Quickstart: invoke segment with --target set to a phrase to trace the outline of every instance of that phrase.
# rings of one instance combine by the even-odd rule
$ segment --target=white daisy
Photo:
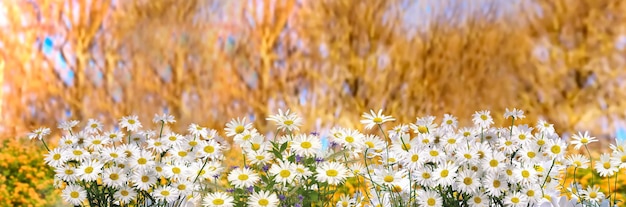
[[[292,182],[295,177],[294,168],[293,164],[288,162],[278,161],[278,163],[272,164],[271,168],[269,169],[269,173],[275,176],[274,180],[278,183],[282,183],[286,185],[288,182]]]
[[[316,169],[316,173],[315,177],[317,181],[321,182],[325,182],[331,185],[337,185],[343,183],[345,180],[349,175],[349,173],[345,166],[339,163],[335,162],[324,162]]]
[[[562,159],[564,156],[566,151],[566,147],[567,147],[565,142],[559,139],[549,139],[546,144],[546,149],[545,151],[550,158],[555,159]]]
[[[101,132],[103,126],[101,122],[95,119],[89,119],[87,124],[83,130],[87,133],[88,133],[92,134]]]
[[[175,202],[178,198],[179,194],[178,190],[169,186],[162,186],[157,188],[151,193],[151,194],[153,198],[154,198],[159,202],[166,202],[171,203]]]
[[[278,126],[278,130],[291,131],[291,132],[296,131],[298,131],[300,126],[302,126],[302,118],[300,118],[297,114],[293,113],[290,114],[290,112],[288,109],[285,113],[280,109],[279,108],[279,113],[276,115],[269,116],[266,120],[272,121],[276,122]]]
[[[419,134],[431,133],[437,126],[438,125],[433,122],[437,118],[434,116],[428,116],[424,117],[418,117],[416,123],[411,123],[409,128],[413,129],[413,132]]]
[[[124,163],[126,160],[126,158],[124,154],[119,148],[111,147],[106,147],[102,149],[100,155],[100,159],[104,162]]]
[[[433,191],[428,191],[420,190],[417,194],[419,195],[418,196],[417,200],[421,207],[422,206],[435,207],[439,207],[443,206],[443,201],[441,197],[437,192]]]
[[[475,172],[471,170],[464,170],[459,173],[456,179],[455,184],[456,189],[457,189],[461,192],[468,193],[466,194],[471,194],[476,193],[480,185],[480,181],[477,176]]]
[[[382,114],[382,109],[379,110],[377,114],[372,110],[370,110],[370,113],[363,113],[362,118],[363,118],[360,122],[365,125],[365,129],[370,129],[376,125],[382,124],[386,122],[393,121],[395,121],[395,118],[388,116]]]
[[[151,139],[147,141],[148,147],[147,145],[147,149],[151,150],[156,153],[159,154],[164,152],[170,147],[160,139]]]
[[[587,189],[582,191],[581,193],[584,200],[600,203],[604,198],[605,197],[604,193],[600,191],[600,188],[601,187],[593,185],[595,186],[587,186]]]
[[[424,186],[431,186],[435,184],[435,179],[433,174],[434,172],[429,168],[431,167],[426,167],[422,166],[414,170],[413,178],[419,185]]]
[[[442,128],[445,130],[452,130],[456,129],[456,128],[458,124],[457,118],[449,114],[444,114],[444,117],[441,124],[441,128]]]
[[[190,152],[190,149],[185,147],[186,146],[179,145],[170,149],[169,153],[171,153],[173,160],[181,162],[190,162],[194,160],[195,159],[195,155],[194,154]]]
[[[64,181],[69,182],[73,182],[78,180],[77,173],[77,169],[74,167],[70,165],[66,165],[64,166],[55,168],[55,177],[57,177]]]
[[[197,191],[197,186],[192,183],[191,181],[185,180],[177,180],[176,182],[172,182],[173,187],[178,190],[179,194],[179,195],[183,197],[191,195],[196,189]]]
[[[483,181],[483,186],[486,191],[487,194],[491,196],[498,197],[503,194],[504,191],[508,188],[507,185],[508,184],[505,178],[498,173],[488,173]]]
[[[61,122],[58,126],[58,128],[67,131],[71,131],[73,127],[74,127],[80,122],[76,120],[69,120],[71,121],[67,121]]]
[[[611,176],[615,173],[619,171],[618,167],[620,163],[616,163],[615,160],[612,160],[610,155],[606,153],[603,153],[600,157],[600,161],[596,162],[594,167],[600,176],[604,177]]]
[[[489,205],[489,197],[483,193],[479,193],[477,194],[473,194],[471,198],[468,200],[468,204],[471,206],[478,207],[488,207]]]
[[[273,154],[266,151],[251,151],[247,153],[247,157],[251,158],[250,159],[250,164],[255,165],[264,165],[269,163],[274,158]]]
[[[398,185],[403,181],[402,177],[408,173],[404,170],[398,170],[383,169],[379,170],[376,170],[379,172],[374,173],[373,177],[373,181],[377,183],[378,184],[383,185],[388,187],[392,187],[396,185]]]
[[[312,175],[313,174],[308,168],[301,164],[295,164],[294,166],[296,179],[305,179]]]
[[[71,184],[66,187],[62,192],[62,196],[65,201],[73,205],[78,206],[82,205],[85,200],[87,196],[87,194],[85,190],[80,186]]]
[[[573,154],[569,156],[568,155],[567,160],[570,164],[571,165],[577,168],[580,168],[585,169],[589,167],[589,163],[590,161],[587,157],[580,154]]]
[[[102,136],[98,135],[90,135],[86,141],[86,146],[87,144],[88,149],[95,151],[99,151],[108,144],[108,139],[106,139]]]
[[[104,134],[103,136],[111,143],[119,142],[123,140],[124,135],[125,134],[120,131],[110,131],[105,133]]]
[[[175,162],[174,164],[166,165],[164,166],[163,173],[166,178],[173,179],[184,179],[188,176],[190,176],[190,174],[188,171],[188,167],[184,166],[186,165],[179,164]]]
[[[66,156],[69,160],[73,160],[81,162],[91,157],[91,154],[87,151],[82,148],[70,148],[72,149],[68,149],[64,152]]]
[[[153,119],[153,123],[160,123],[167,124],[174,123],[177,121],[174,118],[174,116],[169,114],[163,114],[161,115],[155,114]]]
[[[354,130],[346,129],[338,139],[335,139],[347,149],[362,149],[363,145],[364,145],[363,140],[364,135],[359,132],[358,130]]]
[[[258,192],[254,192],[248,199],[247,204],[248,205],[252,207],[277,207],[279,203],[279,201],[275,193],[270,193],[270,192],[262,190]]]
[[[403,154],[402,158],[401,156],[401,161],[403,165],[404,166],[408,169],[415,169],[422,166],[425,161],[425,160],[421,155],[420,153],[421,149],[417,148],[413,148],[415,149],[412,149],[408,152]]]
[[[51,133],[51,131],[50,129],[45,127],[41,127],[28,134],[28,138],[32,140],[32,139],[37,138],[35,139],[41,140],[45,137]]]
[[[421,157],[423,157],[426,163],[427,162],[440,163],[447,159],[445,152],[441,150],[436,147],[431,147],[433,148],[422,150],[421,155]]]
[[[291,150],[296,154],[303,157],[309,157],[313,156],[317,154],[321,148],[321,142],[319,138],[314,135],[298,134],[296,136],[291,144]]]
[[[222,192],[214,192],[212,193],[208,193],[204,199],[203,200],[203,206],[208,207],[233,207],[234,205],[234,198],[226,193]]]
[[[508,108],[506,108],[506,113],[505,111],[504,118],[506,119],[511,118],[516,119],[520,119],[520,120],[525,118],[524,112],[521,110],[517,110],[519,109],[513,108],[510,112]]]
[[[113,196],[116,201],[121,205],[122,204],[128,204],[133,200],[135,199],[135,196],[137,196],[137,192],[135,190],[128,186],[121,186],[114,194]]]
[[[385,142],[377,136],[375,135],[368,134],[363,137],[363,142],[366,148],[369,149],[373,149],[369,151],[376,152],[381,152],[384,146],[385,146]]]
[[[59,141],[59,148],[61,148],[65,149],[73,147],[77,141],[76,137],[72,135],[63,135]]]
[[[457,174],[456,172],[458,168],[458,166],[448,162],[446,162],[442,164],[433,172],[433,174],[437,184],[443,186],[449,186],[453,184],[455,180],[453,179],[455,178]]]
[[[152,186],[156,184],[157,180],[157,175],[151,170],[134,170],[132,175],[130,179],[130,181],[132,181],[134,187],[140,190],[146,191],[150,189]]]
[[[180,145],[182,144],[184,140],[184,136],[181,135],[173,132],[170,132],[161,138],[161,140],[169,146],[171,147]]]
[[[63,165],[69,158],[68,158],[66,153],[64,153],[64,150],[60,148],[54,148],[46,154],[44,160],[47,165],[54,167],[59,167]]]
[[[105,186],[113,187],[118,188],[126,185],[127,179],[127,175],[123,170],[123,169],[116,167],[113,167],[105,169],[102,175],[102,181]]]
[[[580,132],[578,132],[578,134],[573,135],[572,138],[573,139],[571,142],[572,145],[576,145],[574,147],[575,150],[579,150],[582,146],[585,146],[591,143],[599,141],[596,138],[589,135],[588,131],[585,131],[584,134]]]
[[[473,114],[472,119],[473,123],[478,126],[484,128],[488,128],[493,124],[494,124],[493,118],[490,115],[490,111],[484,110],[482,111],[478,111]]]
[[[121,119],[119,124],[120,126],[120,128],[126,128],[126,130],[131,131],[137,131],[140,127],[141,129],[142,125],[138,119],[138,116],[134,115],[129,115],[131,116],[126,116]]]
[[[461,165],[465,164],[476,165],[480,163],[479,161],[479,157],[478,152],[474,148],[462,146],[463,147],[458,148],[458,150],[455,154],[456,161]]]
[[[522,194],[518,192],[512,192],[512,193],[507,195],[504,199],[504,202],[505,206],[510,207],[524,207],[527,205],[528,201],[528,200],[527,196]]]
[[[236,119],[232,119],[228,124],[227,122],[225,130],[227,136],[230,137],[240,134],[242,134],[247,131],[252,129],[252,123],[246,123],[246,119],[245,117],[242,119],[238,118]]]
[[[227,179],[229,182],[237,188],[247,188],[254,185],[256,183],[260,180],[259,176],[253,171],[248,168],[238,168],[233,170],[228,174]]]
[[[201,126],[194,123],[191,123],[188,128],[188,132],[190,132],[194,137],[202,138],[207,137],[208,133],[207,129],[205,127],[201,127]]]
[[[528,164],[524,164],[514,170],[514,177],[516,181],[524,185],[527,185],[536,182],[537,176],[537,174],[532,165]]]
[[[612,158],[614,163],[619,164],[618,169],[626,168],[626,151],[613,151],[611,158],[611,160]]]
[[[201,141],[198,146],[193,150],[197,152],[198,152],[198,157],[202,159],[207,158],[215,158],[219,155],[221,154],[221,145],[214,140],[212,138],[211,140]]]
[[[96,160],[87,160],[89,161],[84,161],[80,166],[77,171],[77,175],[81,180],[89,182],[90,181],[95,181],[98,177],[99,179],[99,175],[102,171],[103,164]]]

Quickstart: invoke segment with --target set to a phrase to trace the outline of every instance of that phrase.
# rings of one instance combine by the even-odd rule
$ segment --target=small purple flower
[[[301,162],[302,158],[301,156],[297,155],[295,157],[295,161],[297,162]]]
[[[281,194],[279,194],[278,197],[280,200],[285,200],[286,198],[286,196]]]
[[[333,148],[339,145],[337,144],[339,143],[337,143],[333,141],[330,142],[330,147]]]
[[[231,166],[231,169],[235,170],[233,169],[238,169],[240,167],[238,166]]]
[[[311,132],[310,134],[316,136],[320,135],[318,134],[320,133],[313,131],[315,132]]]
[[[324,161],[324,159],[322,158],[317,157],[316,156],[315,161],[319,163]]]
[[[254,191],[254,186],[251,186],[246,189],[251,193],[255,192]]]
[[[218,179],[220,176],[220,174],[216,174],[212,176],[214,179]]]
[[[299,202],[300,201],[302,201],[304,197],[302,195],[298,195]]]
[[[262,168],[263,172],[267,172],[269,170],[270,166],[268,165],[264,165]]]
[[[229,188],[225,190],[228,191],[226,192],[232,193],[236,190],[233,188]]]
[[[303,206],[299,203],[297,203],[293,206],[296,207],[301,207]]]

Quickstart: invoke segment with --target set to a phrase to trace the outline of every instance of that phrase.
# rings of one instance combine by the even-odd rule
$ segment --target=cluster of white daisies
[[[579,169],[589,168],[589,157],[577,154],[566,156],[567,144],[555,132],[551,124],[541,121],[533,128],[526,125],[514,125],[514,121],[525,118],[521,110],[507,110],[504,117],[511,120],[511,126],[495,127],[489,111],[477,111],[473,117],[474,126],[459,128],[456,117],[446,114],[438,125],[433,116],[417,118],[415,123],[398,125],[387,131],[383,123],[396,120],[379,112],[364,113],[362,122],[367,132],[337,127],[330,129],[329,133],[301,133],[302,119],[293,113],[280,111],[266,119],[277,123],[277,131],[270,137],[262,134],[244,119],[237,118],[226,124],[225,133],[242,152],[244,161],[239,166],[225,166],[223,152],[232,144],[218,136],[218,131],[191,124],[186,135],[162,130],[175,121],[171,115],[157,115],[153,120],[158,130],[144,130],[136,115],[121,118],[118,130],[104,131],[102,123],[90,119],[81,131],[74,131],[79,121],[67,121],[58,126],[65,131],[57,147],[47,152],[45,162],[54,168],[57,187],[62,189],[62,197],[72,205],[117,206],[260,206],[264,207],[325,205],[348,206],[555,206],[607,206],[616,202],[610,192],[603,193],[596,185],[584,189],[576,183],[564,183],[563,174],[568,167]],[[601,177],[617,176],[619,169],[626,167],[626,143],[612,144],[613,154],[603,154],[593,167]],[[571,142],[578,149],[597,140],[586,133],[578,133]],[[44,141],[50,130],[41,127],[28,136]],[[356,193],[343,193],[337,198],[349,178]],[[561,195],[563,190],[569,191],[575,199],[567,200]],[[330,143],[328,147],[323,147],[322,137],[327,137]]]

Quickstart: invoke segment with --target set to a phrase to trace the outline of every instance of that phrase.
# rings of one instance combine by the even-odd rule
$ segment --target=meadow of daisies
[[[538,206],[544,207],[571,206],[617,206],[625,204],[617,198],[620,169],[626,167],[626,143],[611,143],[612,152],[603,154],[597,159],[592,159],[587,146],[598,140],[587,133],[577,133],[566,143],[548,122],[540,121],[532,126],[515,124],[525,117],[521,110],[507,110],[503,115],[509,122],[495,128],[490,111],[478,111],[472,116],[473,126],[460,127],[455,116],[447,114],[438,120],[432,116],[418,117],[415,123],[395,123],[393,116],[383,115],[382,110],[364,113],[360,121],[365,127],[365,131],[336,127],[327,132],[305,132],[298,129],[305,124],[298,115],[289,111],[280,111],[266,119],[276,123],[276,131],[262,132],[257,130],[244,118],[236,118],[225,124],[223,133],[194,124],[185,132],[170,131],[167,126],[176,121],[170,114],[156,115],[150,124],[142,124],[135,115],[119,119],[119,130],[107,131],[99,120],[91,119],[82,124],[78,121],[68,121],[58,124],[60,138],[56,148],[49,148],[46,142],[52,133],[49,128],[40,128],[29,134],[29,138],[41,141],[46,164],[54,168],[54,184],[64,201],[75,206],[208,206],[212,207],[249,206],[269,207],[282,206],[506,206],[515,207]],[[607,180],[610,187],[601,189],[597,184],[584,185],[576,180],[576,172],[594,170],[591,180]],[[225,165],[225,151],[240,150],[244,159],[236,166]],[[587,152],[582,154],[567,154],[568,145]],[[322,138],[326,133],[330,145],[323,148]]]

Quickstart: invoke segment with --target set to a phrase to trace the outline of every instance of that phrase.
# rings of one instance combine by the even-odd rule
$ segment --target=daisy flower
[[[276,115],[269,116],[266,120],[272,121],[276,122],[278,126],[278,130],[291,131],[291,132],[299,130],[299,126],[302,126],[302,119],[294,113],[289,114],[291,113],[288,109],[283,115],[283,111],[279,109],[279,113]]]
[[[510,194],[509,194],[504,198],[504,202],[505,206],[510,207],[524,207],[527,205],[528,201],[528,200],[527,196],[522,194],[518,192],[514,192]]]
[[[336,139],[338,142],[348,149],[362,149],[363,145],[363,139],[364,135],[362,134],[357,130],[353,130],[347,129],[342,134],[338,139]]]
[[[174,163],[176,164],[167,165],[166,164],[164,169],[163,169],[165,177],[167,178],[174,179],[183,179],[187,177],[185,176],[190,176],[190,174],[188,171],[188,167],[185,166],[176,162]]]
[[[214,140],[212,138],[211,140],[199,142],[201,143],[193,150],[198,152],[198,157],[201,158],[214,158],[221,154],[221,145]]]
[[[69,182],[73,182],[78,180],[76,169],[75,167],[68,165],[64,165],[66,166],[59,167],[55,167],[55,177],[57,177],[64,181]]]
[[[161,138],[167,145],[171,147],[181,145],[183,142],[185,138],[181,135],[173,132],[168,133],[168,134]]]
[[[228,173],[227,179],[229,182],[237,188],[247,188],[254,185],[254,184],[260,180],[259,176],[250,169],[248,168],[240,168],[232,170],[229,174]]]
[[[377,114],[372,110],[370,110],[370,113],[364,113],[362,116],[363,119],[360,122],[365,125],[365,129],[370,129],[376,125],[391,121],[395,121],[395,118],[388,116],[382,114],[382,109],[380,109]]]
[[[468,202],[470,206],[481,207],[488,207],[489,205],[489,197],[483,193],[479,193],[477,194],[473,194],[471,198],[468,201]]]
[[[518,143],[525,145],[531,142],[533,137],[531,133],[532,132],[532,128],[527,127],[523,127],[526,125],[521,125],[523,126],[517,126],[513,127],[513,134],[512,138]]]
[[[553,159],[561,159],[563,158],[566,151],[566,143],[563,141],[559,139],[551,139],[547,141],[546,146],[546,151],[548,156]]]
[[[85,160],[92,156],[90,154],[90,153],[82,148],[71,148],[73,149],[68,149],[64,151],[64,152],[66,156],[70,160],[75,160],[80,162]]]
[[[506,119],[511,118],[516,119],[520,119],[520,120],[525,118],[524,112],[521,110],[517,110],[519,109],[513,108],[510,112],[508,108],[506,108],[506,113],[505,111],[504,118]]]
[[[604,177],[611,176],[615,173],[619,171],[618,167],[620,163],[615,163],[615,161],[611,159],[610,155],[606,153],[603,153],[600,157],[600,161],[596,162],[594,167],[600,176]]]
[[[188,132],[191,133],[194,137],[198,137],[201,138],[207,137],[208,133],[207,129],[197,124],[193,123],[191,124],[190,124],[188,128]]]
[[[413,178],[419,185],[424,186],[433,186],[435,183],[433,172],[429,167],[425,167],[423,166],[414,170]]]
[[[133,187],[137,188],[137,189],[145,191],[149,190],[152,186],[156,184],[157,180],[157,175],[151,170],[134,170],[130,180],[133,184]]]
[[[294,168],[293,164],[288,162],[278,161],[278,163],[272,164],[271,168],[269,169],[269,173],[275,176],[274,180],[279,183],[282,183],[286,185],[287,183],[292,181],[295,177]]]
[[[262,135],[258,133],[256,129],[252,128],[254,129],[244,131],[244,132],[240,134],[236,134],[234,137],[233,142],[238,145],[241,146],[245,144],[255,137],[260,136]]]
[[[59,167],[63,165],[68,159],[67,155],[63,152],[64,150],[60,148],[54,148],[46,154],[44,160],[47,165],[54,167]]]
[[[89,119],[87,124],[84,129],[85,132],[93,134],[94,133],[98,133],[102,131],[102,128],[103,126],[101,122],[95,119]]]
[[[86,144],[90,150],[99,151],[106,145],[108,144],[108,140],[103,137],[104,136],[96,135],[90,135],[86,141]]]
[[[255,165],[263,165],[267,164],[271,161],[272,161],[274,157],[273,154],[266,151],[251,151],[247,153],[247,157],[251,158],[250,159],[250,164]]]
[[[369,149],[373,149],[373,151],[382,151],[382,149],[385,145],[385,142],[377,136],[375,135],[368,134],[363,137],[363,142],[366,148]]]
[[[404,170],[395,170],[381,169],[379,172],[375,173],[373,177],[373,181],[380,185],[391,186],[398,185],[403,181],[402,176],[407,174],[408,173]]]
[[[508,138],[504,138],[498,139],[498,146],[501,151],[508,154],[512,154],[518,147],[519,146],[516,139]]]
[[[208,193],[204,199],[203,200],[203,206],[208,207],[233,207],[234,205],[234,198],[231,196],[223,192],[215,192],[213,193]]]
[[[572,138],[573,139],[570,143],[573,145],[575,145],[574,148],[575,150],[579,150],[582,146],[585,146],[593,142],[597,142],[598,140],[594,137],[590,136],[588,133],[588,131],[585,131],[585,133],[578,132],[578,134],[573,135]]]
[[[28,138],[31,140],[37,138],[35,139],[41,140],[45,137],[51,133],[51,131],[50,129],[45,127],[41,127],[28,134]]]
[[[425,191],[421,190],[418,192],[418,196],[417,200],[421,207],[422,206],[435,207],[439,207],[443,206],[443,201],[440,195],[437,193],[433,191]]]
[[[605,196],[603,192],[600,191],[600,187],[595,185],[592,187],[593,186],[588,186],[587,189],[582,191],[581,193],[584,200],[586,200],[599,203],[603,200]]]
[[[183,162],[190,162],[194,160],[195,158],[196,157],[192,154],[194,153],[190,153],[190,149],[187,148],[179,145],[180,146],[176,146],[173,148],[171,148],[169,152],[171,153],[173,160]]]
[[[102,181],[105,186],[115,187],[116,188],[120,187],[125,186],[127,181],[127,177],[126,173],[124,173],[123,169],[116,167],[113,167],[105,169],[102,175]]]
[[[539,152],[539,148],[535,145],[525,145],[518,151],[518,155],[520,155],[520,158],[523,163],[537,163],[541,161],[542,161],[543,156],[543,152]]]
[[[158,154],[165,152],[167,149],[168,151],[169,146],[160,139],[151,139],[147,141],[148,146],[146,148]]]
[[[123,139],[124,135],[125,134],[120,131],[111,131],[104,133],[103,137],[104,136],[110,142],[114,142],[112,143],[119,142]]]
[[[325,182],[331,185],[337,185],[343,183],[348,176],[348,171],[342,164],[335,162],[325,162],[319,166],[316,170],[316,174],[315,177],[318,182]]]
[[[73,147],[74,145],[77,141],[76,137],[72,135],[63,135],[59,140],[59,148],[64,148],[64,149]]]
[[[577,168],[582,168],[584,169],[589,167],[589,163],[590,161],[587,157],[580,154],[573,154],[567,157],[567,161],[572,165]]]
[[[488,195],[496,197],[498,197],[503,194],[507,187],[506,187],[508,183],[507,182],[503,176],[502,176],[498,173],[488,173],[482,183]]]
[[[396,126],[391,130],[388,131],[388,136],[393,138],[394,139],[393,137],[398,137],[404,134],[409,133],[409,126],[405,124],[401,124],[397,126]]]
[[[137,131],[140,127],[141,129],[142,125],[138,119],[138,116],[136,115],[129,115],[131,116],[126,116],[121,119],[119,124],[121,128],[126,128],[126,130],[131,131]]]
[[[107,162],[124,163],[126,159],[124,154],[123,153],[119,148],[111,147],[104,147],[106,148],[102,148],[99,158],[103,160],[102,161],[106,163]]]
[[[444,151],[441,150],[436,147],[433,147],[433,148],[421,150],[421,157],[423,157],[426,163],[427,162],[440,163],[444,161],[446,159],[446,155]]]
[[[493,118],[490,115],[490,111],[484,110],[482,111],[478,111],[473,114],[472,119],[473,123],[478,126],[484,128],[488,128],[493,124],[494,124]]]
[[[77,175],[81,180],[89,182],[90,181],[95,181],[98,177],[99,179],[99,175],[102,171],[102,168],[104,165],[98,161],[94,160],[90,160],[83,162],[77,171]]]
[[[183,197],[191,195],[196,189],[197,191],[197,186],[194,185],[191,181],[185,180],[177,180],[176,182],[172,182],[173,187],[178,190],[180,196]]]
[[[178,198],[179,194],[178,190],[169,186],[162,186],[157,188],[151,193],[152,197],[156,199],[157,201],[161,202],[165,201],[166,202],[171,203],[175,202]]]
[[[167,114],[166,113],[161,115],[155,114],[153,119],[153,123],[160,123],[167,124],[174,123],[176,122],[173,115]]]
[[[236,119],[232,119],[228,124],[227,122],[225,130],[227,136],[230,137],[240,134],[252,129],[252,124],[250,123],[246,123],[246,119],[245,117],[242,119],[238,118]]]
[[[87,196],[86,191],[80,186],[71,184],[66,187],[62,192],[62,198],[67,202],[75,206],[79,206],[82,205],[85,200]]]
[[[135,190],[128,186],[122,186],[114,193],[113,198],[121,204],[128,204],[133,200],[134,200],[137,193]]]
[[[449,114],[444,114],[444,116],[441,124],[441,128],[445,129],[446,130],[453,130],[457,128],[458,122],[457,118]]]
[[[461,172],[460,172],[457,177],[455,182],[455,186],[459,191],[470,194],[476,193],[480,185],[480,181],[477,176],[475,172],[471,170],[465,170]]]
[[[626,152],[624,151],[613,151],[611,159],[613,159],[613,162],[620,165],[617,167],[621,169],[623,168],[626,168]]]
[[[461,165],[466,164],[475,165],[479,163],[479,157],[478,153],[475,148],[467,147],[464,146],[459,148],[455,155],[456,160],[460,163],[458,164]]]
[[[262,191],[252,193],[252,194],[248,199],[247,204],[252,207],[277,207],[279,203],[279,200],[275,193],[269,193],[271,192],[260,190]]]
[[[312,175],[312,173],[308,168],[301,164],[294,164],[295,174],[296,179],[305,179]]]
[[[522,184],[527,185],[533,182],[537,179],[537,174],[535,170],[534,171],[534,167],[529,164],[526,164],[519,167],[514,170],[514,177],[518,182]]]
[[[318,153],[321,148],[321,142],[319,138],[313,135],[299,134],[294,138],[294,139],[291,144],[291,150],[296,154],[303,157],[309,157],[314,156]]]
[[[444,138],[440,140],[440,144],[443,144],[444,149],[448,151],[452,151],[456,149],[458,147],[458,143],[464,143],[463,138],[464,137],[458,134],[448,134],[442,137]]]
[[[422,166],[425,161],[421,155],[420,154],[421,149],[415,148],[408,152],[403,154],[401,161],[407,170],[408,169],[415,169],[421,166]]]
[[[445,186],[449,186],[453,184],[455,180],[453,179],[457,176],[456,170],[457,172],[458,167],[451,163],[447,162],[446,162],[442,164],[433,172],[433,174],[437,184],[440,185]]]
[[[69,120],[71,121],[67,121],[61,122],[58,126],[58,128],[67,131],[71,131],[72,128],[76,126],[79,122],[80,121],[74,120]]]
[[[540,130],[538,131],[545,134],[551,134],[555,132],[555,130],[553,126],[553,124],[551,124],[544,120],[539,120],[536,125],[536,129]]]

